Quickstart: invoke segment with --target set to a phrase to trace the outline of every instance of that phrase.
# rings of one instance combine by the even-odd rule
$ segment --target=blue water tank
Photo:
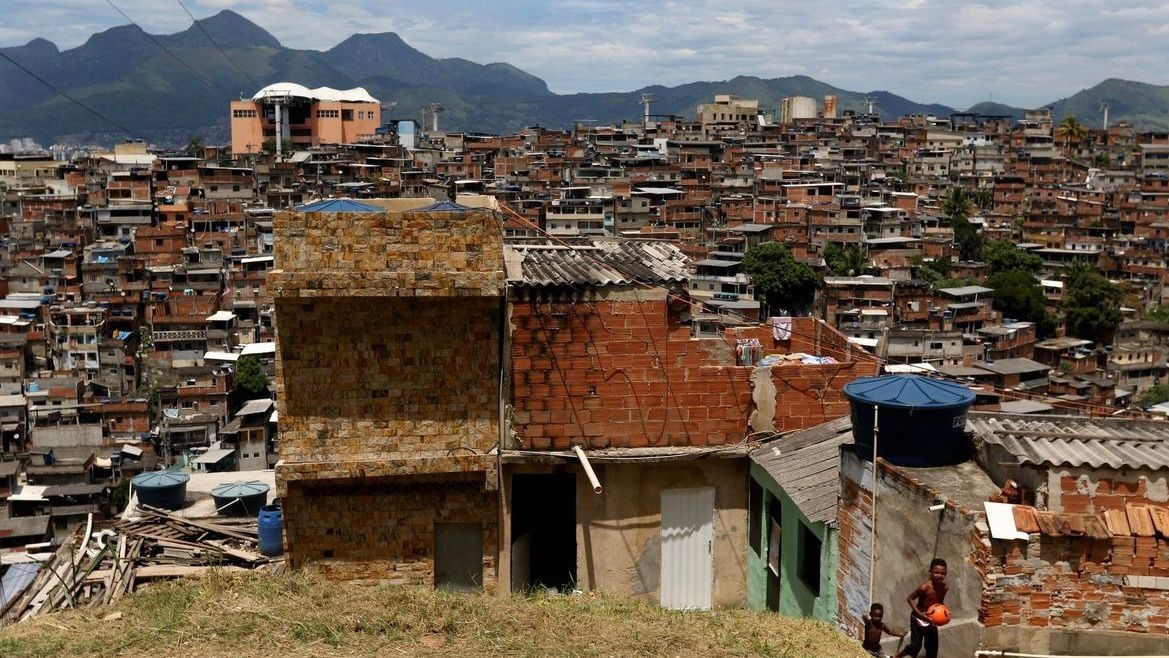
[[[133,477],[131,483],[140,504],[146,505],[167,510],[176,510],[182,508],[185,502],[186,487],[190,478],[188,474],[178,471],[164,470],[143,472]]]
[[[258,518],[259,547],[262,554],[271,557],[281,556],[284,552],[283,543],[283,533],[282,510],[279,505],[268,505],[261,508]]]
[[[975,399],[973,391],[963,385],[916,375],[887,375],[859,378],[845,385],[844,393],[850,401],[853,433],[858,452],[867,459],[872,457],[874,438],[874,412],[879,409],[877,451],[879,456],[894,464],[913,467],[926,467],[956,464],[970,459],[971,441],[965,432],[966,412]]]

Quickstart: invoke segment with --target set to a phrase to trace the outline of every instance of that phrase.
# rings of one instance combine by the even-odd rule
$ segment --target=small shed
[[[769,609],[789,616],[809,617],[831,623],[837,609],[836,572],[838,537],[836,526],[839,481],[840,447],[853,442],[851,421],[845,417],[787,435],[767,443],[751,452],[749,500],[747,603],[754,609]]]

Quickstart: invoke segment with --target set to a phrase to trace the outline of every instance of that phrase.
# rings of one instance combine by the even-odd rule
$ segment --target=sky
[[[1060,0],[959,2],[955,0],[913,0],[863,2],[763,0],[714,1],[458,0],[183,0],[194,15],[201,18],[229,8],[249,18],[291,48],[326,50],[353,33],[396,32],[409,44],[433,57],[461,57],[483,63],[505,61],[544,79],[554,93],[626,91],[653,84],[674,85],[701,80],[723,80],[739,75],[774,77],[803,74],[851,91],[887,90],[920,102],[938,102],[961,108],[986,99],[1018,106],[1040,106],[1114,77],[1158,84],[1169,84],[1169,2]],[[40,36],[65,49],[81,45],[92,33],[127,22],[104,0],[0,0],[5,17],[0,24],[0,46],[18,45]],[[184,30],[191,22],[176,0],[112,0],[149,33],[170,33]]]

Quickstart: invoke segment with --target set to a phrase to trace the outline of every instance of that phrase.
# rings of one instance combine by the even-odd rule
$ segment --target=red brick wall
[[[1032,535],[1032,541],[989,540],[990,548],[983,551],[980,568],[986,575],[979,620],[986,626],[1022,626],[1169,634],[1169,568],[1148,566],[1155,563],[1169,566],[1169,542],[1148,537],[1115,537],[1110,540],[1095,540],[1084,537],[1060,537]]]
[[[735,365],[734,338],[756,334],[764,338],[764,353],[804,352],[829,355],[841,360],[858,357],[858,349],[849,350],[842,335],[810,318],[798,318],[795,331],[802,333],[782,342],[772,340],[770,328],[730,332],[727,339],[691,339],[689,325],[662,299],[646,299],[655,293],[645,292],[641,299],[551,302],[516,299],[511,305],[511,399],[516,410],[513,426],[520,447],[532,449],[567,449],[578,443],[590,447],[700,446],[739,443],[750,433],[749,418],[756,408],[752,378],[756,368]],[[775,429],[782,431],[806,428],[849,413],[840,388],[855,377],[874,374],[875,366],[866,354],[857,362],[811,366],[798,363],[771,368],[771,378],[776,388]]]

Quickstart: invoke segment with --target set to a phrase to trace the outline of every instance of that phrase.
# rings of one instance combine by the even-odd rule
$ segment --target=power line
[[[129,135],[135,134],[131,130],[122,125],[90,106],[57,87],[24,66],[11,57],[0,49],[0,56],[21,70],[25,73],[43,84],[58,94]]]
[[[220,85],[196,69],[159,41],[155,36],[148,33],[111,0],[104,0],[124,18],[136,27],[156,45],[183,66],[212,86],[216,87],[230,95],[234,92]]]
[[[179,5],[191,19],[196,27],[203,33],[212,44],[228,62],[234,68],[255,87],[261,86],[239,66],[214,39],[198,19],[196,19],[187,7],[182,0],[176,0]]]
[[[1130,409],[1117,408],[1086,402],[1072,401],[1045,394],[1027,394],[989,384],[976,383],[980,386],[1004,397],[1022,400],[1040,398],[1054,401],[1067,407],[1091,410],[1096,409],[1100,413],[1135,413]],[[649,289],[664,288],[668,297],[698,305],[709,311],[738,319],[752,325],[760,324],[759,320],[750,318],[740,313],[719,308],[697,298],[680,296],[661,286],[630,277],[633,284]],[[570,248],[574,247],[560,238],[552,235],[511,208],[504,203],[499,203],[499,207],[542,234],[545,238]],[[970,382],[960,377],[948,375],[937,371],[928,371],[922,367],[922,373],[968,386]],[[901,365],[874,354],[869,354],[858,347],[858,352],[865,354],[882,366],[891,365]],[[845,349],[829,345],[820,345],[821,349],[837,354],[837,358],[843,358]],[[611,268],[611,263],[606,263],[586,252],[581,252],[584,257]],[[819,342],[820,338],[798,332],[792,328],[791,334]]]

